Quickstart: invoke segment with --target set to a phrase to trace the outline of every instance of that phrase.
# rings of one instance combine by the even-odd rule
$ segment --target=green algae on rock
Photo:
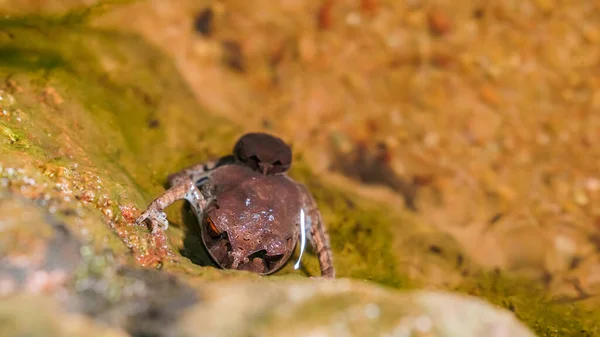
[[[494,304],[514,312],[515,316],[527,324],[541,337],[578,336],[588,337],[600,335],[600,313],[574,301],[562,301],[558,298],[551,298],[541,285],[523,279],[504,275],[499,271],[495,272],[483,272],[474,277],[468,278],[460,285],[456,291],[481,297]]]
[[[49,166],[64,172],[76,172],[81,187],[73,197],[95,205],[103,212],[109,223],[136,254],[136,258],[145,264],[154,264],[168,254],[165,242],[144,236],[147,231],[127,225],[121,205],[130,206],[141,203],[159,190],[162,179],[173,170],[182,155],[198,155],[190,149],[201,146],[209,128],[211,137],[222,137],[232,129],[209,115],[201,116],[196,112],[200,109],[179,79],[177,73],[162,56],[132,36],[90,29],[78,25],[67,26],[41,20],[38,27],[24,18],[21,26],[16,18],[0,23],[8,33],[0,37],[0,49],[11,53],[14,57],[0,59],[0,75],[5,79],[2,92],[0,124],[7,143],[0,150],[7,155],[3,159],[4,166],[11,167],[9,157],[20,157],[21,164],[37,168]],[[148,126],[148,120],[167,118],[171,121],[156,129]],[[36,61],[49,58],[62,61],[50,64]],[[153,178],[140,169],[160,172]],[[204,148],[218,149],[220,143],[216,142]]]
[[[174,224],[167,233],[169,238],[149,236],[147,229],[130,226],[138,207],[143,207],[164,188],[162,184],[167,175],[188,164],[212,158],[229,152],[240,128],[217,117],[199,107],[170,61],[162,54],[135,36],[86,26],[76,20],[45,20],[41,18],[11,18],[0,22],[5,34],[0,37],[0,84],[1,94],[0,107],[0,160],[2,183],[13,192],[38,201],[64,218],[65,224],[75,235],[87,238],[89,245],[115,252],[114,259],[126,264],[134,265],[123,242],[133,251],[137,263],[155,265],[161,261],[164,269],[177,275],[211,298],[206,306],[194,306],[188,320],[176,324],[184,335],[196,335],[206,331],[225,332],[222,318],[236,316],[249,331],[271,332],[275,335],[309,332],[313,322],[320,331],[343,331],[355,325],[343,323],[356,313],[362,322],[369,322],[373,316],[386,321],[380,325],[364,324],[359,331],[393,333],[398,319],[413,312],[407,307],[427,307],[433,311],[414,309],[418,313],[438,314],[430,306],[445,303],[463,303],[462,297],[422,293],[401,295],[392,291],[345,283],[311,283],[292,275],[262,279],[253,274],[198,267],[177,253],[184,248],[195,252],[201,246],[185,245],[187,220],[179,207],[172,207],[168,213]],[[347,192],[342,192],[312,176],[308,164],[299,156],[299,167],[292,174],[308,184],[318,200],[330,227],[336,265],[343,276],[364,279],[400,288],[429,283],[417,277],[409,277],[406,271],[408,263],[423,269],[432,268],[431,278],[459,274],[460,247],[430,226],[415,222]],[[518,317],[542,334],[544,328],[555,329],[542,310],[532,310],[530,315],[522,315],[517,311]],[[435,326],[444,337],[445,322],[412,318],[396,330],[401,334],[411,327]],[[501,303],[514,296],[509,292],[496,293],[484,287],[478,295]],[[100,274],[112,271],[97,253],[91,253],[90,260]],[[506,322],[524,336],[531,335],[500,310],[499,322]],[[581,326],[574,317],[572,323],[564,321],[564,335],[577,335]],[[199,324],[199,315],[213,309],[221,315],[212,322]],[[316,259],[310,255],[304,262],[306,271],[299,274],[315,275]],[[120,274],[110,289],[126,289],[119,280],[136,278]],[[486,311],[490,307],[478,303],[459,312]],[[447,256],[431,258],[427,250],[448,252]],[[569,312],[565,306],[556,305],[552,315]],[[216,281],[235,278],[239,283],[220,285]],[[348,292],[329,293],[335,286]],[[149,302],[169,302],[159,296]],[[529,293],[518,293],[517,298],[526,299]],[[289,264],[282,274],[294,272]],[[303,303],[308,294],[318,294]],[[243,313],[252,313],[249,320]],[[328,316],[335,322],[325,322]]]

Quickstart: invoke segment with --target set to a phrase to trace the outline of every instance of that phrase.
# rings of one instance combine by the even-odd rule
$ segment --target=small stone
[[[361,0],[361,11],[366,14],[369,15],[374,15],[377,10],[379,6],[379,1],[377,0]]]
[[[54,87],[46,87],[43,92],[43,98],[45,102],[50,103],[55,105],[59,105],[63,103],[65,101],[62,97]]]
[[[360,25],[362,20],[360,14],[355,12],[350,12],[346,17],[346,24],[349,26],[358,26]]]
[[[573,90],[569,89],[565,89],[560,92],[560,96],[566,101],[568,102],[572,102],[574,98],[575,94],[574,94]]]
[[[419,11],[410,12],[406,15],[405,20],[408,25],[415,27],[420,27],[424,24],[426,17],[425,19],[425,14],[424,12],[419,10]]]
[[[404,2],[408,10],[415,10],[420,8],[424,6],[424,1],[420,0],[405,0]]]
[[[532,155],[529,150],[523,149],[522,150],[518,152],[516,156],[516,160],[519,164],[526,165],[532,162]]]
[[[403,124],[404,122],[404,118],[401,112],[397,109],[394,109],[390,111],[390,121],[393,126],[399,126]]]
[[[452,63],[453,59],[450,55],[442,53],[435,53],[432,57],[431,61],[434,66],[441,68],[447,68]]]
[[[600,90],[595,90],[595,91],[592,96],[592,101],[591,105],[593,109],[600,109]]]
[[[305,35],[300,38],[298,43],[299,53],[301,59],[305,62],[312,62],[315,58],[317,54],[317,49],[316,44],[314,40],[311,36]]]
[[[398,141],[395,137],[389,136],[387,137],[386,137],[384,141],[386,146],[391,150],[392,150],[398,147]]]
[[[596,43],[600,42],[600,31],[597,27],[590,25],[584,25],[582,29],[582,34],[584,38],[587,42],[595,44]]]
[[[569,131],[565,130],[561,132],[560,132],[558,136],[558,138],[561,142],[566,143],[571,139],[571,136]]]
[[[391,48],[397,48],[402,45],[405,40],[403,37],[398,34],[393,34],[389,36],[388,35],[387,42],[386,40],[388,46]]]
[[[581,206],[585,206],[588,204],[589,200],[589,199],[587,195],[584,191],[580,189],[576,189],[575,191],[574,200],[577,205]]]
[[[430,317],[423,315],[421,316],[420,316],[415,319],[414,326],[416,330],[422,333],[427,333],[432,329],[433,325],[433,323]]]
[[[221,42],[222,49],[222,53],[224,63],[231,69],[237,72],[243,73],[246,69],[245,62],[245,58],[243,54],[243,49],[239,42],[231,40]]]
[[[450,32],[452,24],[450,19],[447,14],[439,10],[432,10],[428,16],[428,22],[430,30],[433,34],[438,35],[444,35]]]
[[[493,110],[483,105],[482,108],[475,110],[468,120],[467,125],[468,136],[473,143],[482,144],[492,140],[498,131],[501,125],[500,117],[495,114]]]
[[[0,90],[0,103],[1,103],[3,107],[8,107],[12,106],[15,102],[15,101],[14,97],[10,94],[2,90]]]
[[[480,89],[480,95],[482,99],[482,100],[491,105],[496,106],[500,105],[502,103],[502,99],[500,95],[498,93],[492,86],[488,85],[483,85]]]
[[[600,179],[591,177],[593,178],[590,178],[586,179],[585,184],[586,189],[591,192],[598,192],[596,191],[600,190]]]
[[[507,185],[499,185],[496,189],[497,194],[503,199],[509,202],[514,201],[517,195],[516,191],[511,187]]]
[[[377,319],[380,313],[380,309],[378,305],[373,303],[370,303],[365,306],[364,311],[365,315],[370,319]]]
[[[536,136],[536,142],[540,145],[544,146],[549,144],[551,140],[550,136],[545,132],[539,132]]]
[[[567,259],[571,259],[574,254],[576,253],[577,247],[575,241],[570,238],[564,235],[558,235],[555,239],[555,248],[557,252],[561,255],[566,257]]]
[[[427,148],[434,148],[438,146],[439,144],[440,138],[438,134],[434,132],[428,132],[425,136],[423,140],[424,146]]]
[[[535,0],[536,5],[543,13],[548,14],[553,11],[556,6],[556,1],[554,0]]]
[[[482,19],[485,15],[485,10],[482,8],[476,8],[473,12],[472,14],[474,19]]]
[[[334,4],[334,0],[326,0],[321,7],[318,12],[317,19],[317,24],[319,29],[324,30],[330,29],[333,23],[333,19],[332,10]]]
[[[214,12],[212,8],[208,7],[199,12],[195,18],[194,23],[194,29],[198,32],[205,37],[210,37],[213,33]]]

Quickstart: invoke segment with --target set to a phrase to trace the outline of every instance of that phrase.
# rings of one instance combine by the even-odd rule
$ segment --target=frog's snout
[[[265,273],[267,265],[263,254],[252,253],[248,256],[244,256],[244,252],[240,250],[237,254],[231,252],[231,260],[232,262],[230,268],[233,269],[244,270],[259,273]]]

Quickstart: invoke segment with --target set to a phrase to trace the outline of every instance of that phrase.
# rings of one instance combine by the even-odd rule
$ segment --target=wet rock
[[[308,334],[324,335],[369,336],[379,334],[397,335],[419,333],[435,336],[533,336],[511,314],[479,301],[458,295],[425,292],[403,293],[356,281],[342,279],[331,282],[267,278],[254,282],[241,281],[235,282],[209,283],[201,287],[200,294],[168,273],[118,264],[110,252],[94,253],[89,246],[82,245],[63,224],[33,203],[5,192],[0,199],[2,219],[1,274],[4,290],[0,308],[0,328],[6,336],[75,336],[79,334],[121,336],[127,333],[132,336],[304,336]],[[32,295],[44,291],[46,296]]]
[[[0,299],[0,334],[4,337],[19,337],[23,336],[36,337],[75,337],[79,336],[100,337],[125,337],[129,335],[124,331],[95,322],[91,319],[82,315],[66,312],[57,301],[49,296],[20,293],[16,295]]]
[[[79,252],[80,244],[62,223],[32,202],[15,196],[5,192],[0,191],[0,254],[0,295],[5,295],[22,290],[34,293],[50,291],[62,286],[70,279],[74,271],[82,261]]]
[[[211,285],[207,288],[206,302],[187,313],[178,327],[181,336],[370,336],[409,336],[486,337],[530,337],[535,336],[517,320],[510,312],[496,308],[480,300],[464,296],[433,292],[397,292],[360,282],[345,280],[326,282],[306,280],[250,283],[232,282]],[[201,328],[198,320],[205,320]]]
[[[35,294],[45,294],[59,299],[64,308],[93,318],[98,321],[128,332],[133,336],[171,336],[172,326],[181,311],[195,303],[198,299],[196,292],[178,280],[172,275],[155,270],[142,269],[117,264],[110,252],[95,253],[90,246],[83,245],[63,223],[34,203],[6,192],[0,192],[0,289],[0,297],[3,302],[7,299],[23,298]],[[16,335],[62,336],[65,330],[79,331],[77,327],[61,325],[52,312],[41,312],[31,319],[39,320],[40,327],[32,328],[24,324],[26,304],[22,303],[15,306],[15,312],[8,312],[8,306],[0,307],[0,330],[4,332],[1,324],[10,325]],[[56,305],[46,298],[35,298],[44,310]]]
[[[134,336],[175,336],[173,327],[182,311],[188,308],[198,301],[198,296],[194,290],[180,281],[174,275],[154,270],[134,268],[126,266],[107,267],[99,274],[85,275],[74,284],[74,288],[66,304],[71,310],[83,313],[111,326],[117,326]]]
[[[65,18],[45,18],[37,10],[31,18],[4,17],[1,52],[4,57],[0,97],[0,164],[11,168],[45,172],[47,186],[27,180],[17,185],[11,173],[0,177],[0,185],[9,185],[12,192],[33,199],[46,200],[44,207],[69,215],[80,214],[82,221],[68,227],[90,232],[89,240],[108,252],[81,247],[83,261],[67,279],[47,277],[55,287],[37,287],[60,298],[61,306],[86,315],[63,315],[56,305],[43,305],[14,289],[2,323],[22,328],[12,335],[38,335],[25,321],[39,315],[50,318],[38,321],[43,333],[68,336],[61,324],[79,320],[93,336],[95,320],[137,336],[200,335],[333,335],[407,335],[411,328],[415,335],[474,335],[476,330],[502,337],[514,325],[517,337],[523,330],[510,314],[462,296],[431,293],[400,293],[375,286],[374,282],[404,288],[409,275],[416,286],[438,284],[448,290],[455,263],[463,268],[472,258],[444,234],[441,224],[475,222],[484,196],[464,193],[465,187],[475,188],[479,177],[464,166],[489,167],[489,154],[464,141],[456,130],[465,123],[472,141],[483,145],[496,139],[497,124],[486,109],[481,116],[465,116],[484,101],[488,110],[510,102],[517,105],[502,111],[502,121],[520,116],[524,122],[501,132],[518,149],[523,144],[533,164],[537,158],[519,137],[526,139],[535,113],[522,115],[515,112],[544,110],[555,105],[543,97],[558,97],[545,82],[550,78],[535,70],[553,66],[538,62],[531,46],[557,46],[551,43],[525,43],[524,34],[507,35],[509,44],[493,38],[504,34],[505,29],[487,29],[499,16],[492,6],[480,27],[443,14],[433,22],[442,39],[420,35],[398,26],[398,13],[406,14],[409,29],[427,30],[426,4],[414,7],[414,17],[393,5],[380,7],[372,18],[365,15],[360,21],[365,29],[349,38],[332,24],[335,17],[348,11],[347,7],[323,7],[322,26],[328,34],[314,30],[314,17],[305,16],[316,8],[287,7],[287,11],[270,16],[275,6],[257,16],[244,16],[245,9],[227,4],[224,25],[212,62],[207,53],[194,61],[188,47],[192,15],[208,4],[175,2],[137,2],[114,6],[124,8],[110,27],[88,26],[77,11]],[[360,123],[358,110],[383,115],[398,108],[403,116],[390,124],[378,118],[380,138],[393,137],[398,144],[396,152],[410,152],[427,166],[448,168],[460,178],[444,177],[443,200],[463,200],[449,204],[448,210],[428,207],[420,192],[419,201],[424,218],[408,221],[405,213],[374,205],[358,192],[342,192],[315,173],[318,163],[297,158],[311,169],[302,174],[316,196],[330,228],[337,266],[343,276],[370,280],[371,286],[340,280],[332,283],[251,275],[199,267],[179,255],[185,230],[176,206],[168,212],[173,224],[161,240],[151,240],[146,229],[130,224],[137,211],[164,190],[162,180],[177,169],[225,153],[242,127],[254,126],[255,118],[272,118],[274,129],[293,127],[295,133],[307,134],[304,148],[322,149],[319,135]],[[480,287],[476,293],[510,309],[543,336],[570,335],[597,327],[576,302],[567,306],[548,305],[546,296],[534,297],[514,286]],[[282,84],[273,95],[290,101],[279,104],[252,88],[258,68],[246,66],[244,50],[271,40],[272,33],[289,37],[308,35],[307,40],[280,63]],[[60,270],[67,274],[71,267],[50,243],[56,229],[26,234],[36,240],[17,240],[23,252],[9,264],[11,277],[25,279],[31,270],[56,270],[43,256],[48,250],[60,257]],[[393,45],[396,51],[416,47],[416,55],[436,57],[436,53],[458,56],[450,79],[445,68],[412,70],[421,58],[403,54],[393,58],[412,60],[391,71],[377,72],[388,56],[379,57],[380,36],[400,36]],[[371,178],[389,169],[390,152],[381,147],[361,161],[375,165]],[[459,99],[481,82],[482,75],[491,77],[494,90],[473,98]],[[303,259],[305,271],[284,270],[280,273],[314,274],[319,262],[310,254]],[[503,19],[512,27],[532,27],[507,6]],[[418,166],[416,180],[408,185],[423,186],[438,178]],[[517,254],[530,244],[514,231],[518,244],[501,246]],[[549,49],[546,57],[552,61],[580,59]],[[559,139],[568,145],[580,131],[569,127]],[[199,295],[164,271],[171,271],[202,291]],[[135,269],[144,261],[156,262],[163,271]],[[160,127],[147,132],[149,116],[160,119]],[[343,64],[362,64],[357,59],[376,63],[358,70]],[[535,110],[518,102],[525,97],[533,97]],[[545,27],[560,43],[563,30]],[[284,29],[279,23],[303,27],[302,33]],[[244,76],[223,76],[222,69],[244,72]],[[240,125],[216,116],[216,112],[245,122]],[[130,33],[130,28],[143,33],[152,44]],[[466,207],[475,217],[462,217],[460,205]],[[477,227],[454,228],[456,232],[476,232]],[[429,214],[444,220],[431,227]],[[216,111],[210,112],[198,105],[198,98]],[[579,97],[574,87],[570,88],[571,102]],[[219,284],[230,276],[240,283]],[[503,77],[524,74],[532,80]],[[296,58],[312,67],[296,67]],[[577,47],[593,60],[594,53]],[[522,55],[512,56],[518,43]],[[339,89],[342,82],[353,91]],[[24,3],[12,0],[3,6]],[[253,47],[253,59],[261,54]],[[401,184],[390,179],[382,184]],[[107,14],[113,9],[98,6]],[[569,188],[564,200],[573,197]],[[320,76],[343,76],[344,80]],[[498,186],[511,186],[508,179]],[[592,265],[592,258],[579,264]]]

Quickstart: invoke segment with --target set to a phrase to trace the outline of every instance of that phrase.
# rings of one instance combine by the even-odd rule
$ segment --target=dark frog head
[[[284,178],[280,176],[267,176],[255,173],[255,175],[224,191],[217,194],[215,200],[208,206],[200,225],[202,229],[202,238],[210,254],[217,264],[223,268],[252,271],[263,274],[267,274],[277,271],[288,261],[294,249],[297,239],[296,225],[299,217],[299,211],[297,189]]]
[[[265,133],[249,133],[242,136],[236,143],[233,150],[234,156],[242,163],[246,166],[251,168],[266,175],[280,174],[286,172],[290,167],[292,160],[292,152],[290,146],[285,143],[282,139]]]

